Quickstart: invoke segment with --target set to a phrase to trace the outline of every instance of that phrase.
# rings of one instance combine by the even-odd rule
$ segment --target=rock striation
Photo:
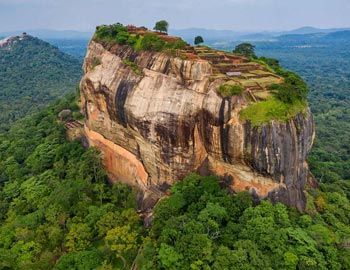
[[[217,175],[234,191],[248,190],[258,198],[267,198],[293,206],[301,210],[305,208],[306,201],[304,190],[309,171],[306,159],[312,146],[314,135],[314,124],[312,115],[309,109],[296,115],[286,122],[272,121],[256,128],[248,121],[241,120],[239,112],[253,101],[258,102],[260,96],[253,93],[266,91],[266,85],[283,80],[263,67],[244,58],[216,51],[216,56],[203,47],[188,48],[187,57],[178,57],[159,52],[143,51],[137,52],[127,45],[107,45],[94,40],[90,42],[84,64],[84,75],[80,84],[82,107],[86,118],[84,128],[89,144],[101,150],[106,168],[112,181],[123,181],[138,187],[148,194],[159,196],[170,186],[192,172]],[[241,77],[245,90],[241,95],[225,97],[218,93],[219,86],[230,79],[233,75]],[[245,84],[244,78],[249,78],[249,82],[256,81],[254,85]],[[128,63],[135,62],[138,72]]]

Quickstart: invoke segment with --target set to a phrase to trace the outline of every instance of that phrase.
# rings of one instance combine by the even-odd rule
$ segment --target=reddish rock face
[[[91,40],[84,65],[85,74],[81,82],[81,98],[86,118],[85,125],[86,136],[92,146],[99,148],[104,156],[104,163],[112,181],[120,180],[137,186],[145,191],[156,190],[175,183],[191,172],[197,171],[203,174],[215,174],[225,179],[235,191],[249,190],[260,198],[270,197],[273,201],[280,201],[303,210],[306,201],[303,191],[308,173],[306,158],[311,147],[314,135],[314,124],[310,110],[299,114],[285,123],[273,121],[261,127],[252,127],[249,122],[240,121],[239,111],[249,104],[249,95],[245,94],[228,98],[220,96],[216,91],[223,82],[223,78],[215,74],[216,67],[210,60],[202,59],[184,60],[161,53],[149,52],[134,52],[130,47],[117,45],[109,48]],[[132,60],[137,66],[140,72],[136,72],[124,59]],[[275,80],[281,80],[275,74],[269,74],[261,69],[260,73],[256,75],[261,77],[263,72]],[[236,65],[238,60],[225,58],[225,71],[229,61]],[[249,68],[249,64],[244,64],[244,68]],[[242,66],[236,68],[243,70]]]

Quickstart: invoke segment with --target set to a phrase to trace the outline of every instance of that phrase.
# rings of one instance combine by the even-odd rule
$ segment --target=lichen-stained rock
[[[270,197],[273,201],[280,201],[303,210],[306,200],[303,192],[308,172],[306,157],[312,145],[314,133],[314,123],[310,112],[302,113],[284,123],[273,121],[260,127],[252,127],[249,122],[240,121],[239,112],[249,103],[246,95],[223,97],[216,92],[223,79],[215,78],[213,63],[203,59],[185,60],[162,53],[144,51],[136,52],[127,46],[115,45],[108,48],[92,40],[90,43],[84,65],[85,74],[81,82],[81,98],[86,119],[85,124],[86,135],[91,145],[96,146],[104,155],[104,163],[112,181],[120,180],[137,186],[146,192],[165,189],[191,172],[197,171],[203,174],[215,174],[223,178],[234,191],[248,190],[260,198]],[[135,62],[140,72],[135,72],[126,60]]]

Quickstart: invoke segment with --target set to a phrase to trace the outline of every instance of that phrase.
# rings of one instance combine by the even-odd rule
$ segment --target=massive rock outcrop
[[[258,64],[249,62],[244,58],[221,52],[208,53],[204,47],[191,48],[186,58],[172,56],[165,53],[145,51],[136,52],[129,46],[116,44],[111,46],[91,40],[84,65],[85,74],[81,82],[82,106],[86,116],[85,131],[89,143],[102,151],[105,165],[112,181],[123,181],[137,186],[147,193],[157,194],[190,173],[196,171],[202,174],[214,174],[219,176],[235,191],[249,190],[259,198],[269,197],[302,210],[305,206],[306,199],[303,191],[309,172],[306,157],[312,145],[314,134],[314,125],[312,116],[309,110],[300,113],[286,122],[271,121],[263,126],[255,127],[248,121],[241,120],[239,112],[250,103],[260,101],[254,91],[262,92],[266,90],[264,83],[274,83],[283,80]],[[248,73],[250,82],[257,81],[254,85],[246,84],[244,94],[231,97],[223,97],[218,92],[218,87],[232,75],[243,80]]]

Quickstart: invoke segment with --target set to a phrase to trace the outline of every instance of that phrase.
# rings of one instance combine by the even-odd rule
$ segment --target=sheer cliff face
[[[83,108],[86,115],[85,130],[89,143],[102,151],[105,165],[112,181],[120,180],[137,186],[145,191],[160,190],[178,181],[191,172],[197,171],[203,174],[217,174],[235,191],[249,190],[261,198],[267,197],[303,209],[305,205],[305,197],[303,191],[308,173],[306,158],[313,142],[314,128],[312,116],[309,111],[301,113],[286,123],[272,122],[261,127],[252,127],[249,122],[240,121],[239,113],[248,103],[246,95],[222,98],[216,91],[223,80],[213,77],[213,66],[211,62],[202,59],[184,60],[161,53],[149,52],[134,52],[130,47],[117,45],[107,49],[99,43],[91,41],[85,61],[84,68],[85,74],[81,82],[81,93]],[[136,64],[130,66],[130,60]]]

